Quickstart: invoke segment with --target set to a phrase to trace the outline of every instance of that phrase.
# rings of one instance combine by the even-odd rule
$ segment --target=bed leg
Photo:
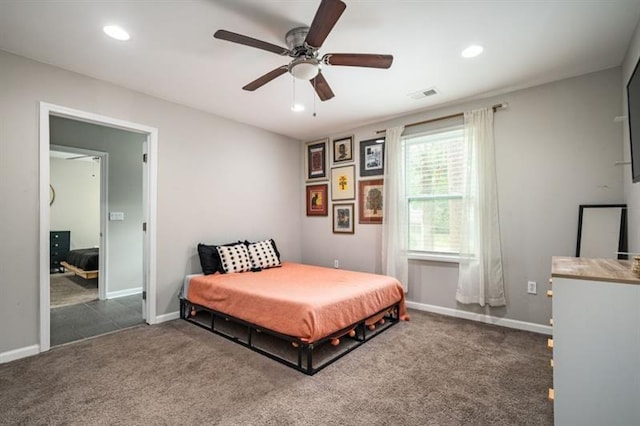
[[[307,357],[307,367],[306,369],[308,374],[311,374],[313,371],[313,363],[312,358],[313,346],[312,344],[308,344],[306,345]]]

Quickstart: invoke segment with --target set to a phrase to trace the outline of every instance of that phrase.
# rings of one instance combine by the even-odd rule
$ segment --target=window
[[[457,126],[426,133],[404,137],[405,153],[405,186],[408,210],[409,242],[409,251],[443,255],[458,254],[460,249],[460,218],[462,211],[463,173],[463,126]]]

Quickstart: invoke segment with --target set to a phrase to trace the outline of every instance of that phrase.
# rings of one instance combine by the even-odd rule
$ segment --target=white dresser
[[[553,384],[554,416],[555,426],[574,425],[640,425],[640,279],[631,273],[631,262],[608,259],[596,259],[561,257],[554,257],[552,261],[552,280],[553,338],[551,343],[553,354]]]

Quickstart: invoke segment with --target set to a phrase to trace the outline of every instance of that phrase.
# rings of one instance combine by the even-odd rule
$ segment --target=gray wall
[[[358,155],[357,141],[374,138],[377,130],[508,101],[509,107],[496,113],[494,126],[507,307],[485,310],[456,303],[457,264],[410,260],[408,301],[470,311],[488,313],[495,316],[548,325],[552,305],[545,295],[551,264],[551,257],[555,255],[574,256],[577,235],[578,205],[585,203],[619,203],[623,201],[622,168],[613,164],[622,158],[621,140],[622,134],[621,126],[612,120],[621,113],[620,67],[514,92],[404,117],[328,136],[337,137],[354,133],[356,144],[354,151]],[[381,226],[355,224],[355,235],[333,235],[331,231],[331,217],[303,217],[302,259],[306,263],[333,266],[333,259],[339,259],[341,268],[375,272],[380,272]],[[538,295],[526,294],[527,280],[538,281]]]
[[[235,122],[4,52],[0,52],[0,207],[0,225],[4,243],[0,247],[0,353],[38,343],[39,280],[38,271],[39,246],[38,211],[38,126],[39,102],[42,101],[159,128],[158,165],[157,269],[157,313],[161,315],[178,311],[177,293],[185,274],[200,271],[196,250],[197,242],[226,242],[240,238],[254,239],[274,237],[285,260],[300,261],[300,226],[303,204],[300,194],[300,178],[302,172],[299,160],[301,150],[298,141]]]
[[[628,210],[629,251],[633,253],[640,253],[640,183],[632,184],[632,171],[630,165],[624,165],[624,186],[625,200],[627,204]],[[623,115],[628,116],[628,108],[626,92],[626,86],[640,57],[640,22],[630,43],[630,44],[622,65],[622,105]],[[622,146],[625,161],[631,161],[629,131],[628,119],[625,116],[625,120],[621,124],[623,131],[623,141]]]
[[[142,160],[143,144],[146,139],[146,135],[59,117],[50,117],[50,144],[88,149],[108,153],[108,208],[110,212],[124,212],[124,221],[107,221],[108,247],[106,283],[107,297],[113,292],[143,288],[143,235],[142,231],[143,213],[143,188],[142,184],[143,176]]]

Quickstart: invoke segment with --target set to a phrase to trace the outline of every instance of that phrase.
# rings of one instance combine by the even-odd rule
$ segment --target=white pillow
[[[244,244],[240,243],[232,246],[216,246],[220,258],[222,267],[226,273],[234,273],[250,271],[252,267],[247,248]]]
[[[248,252],[253,268],[258,269],[264,269],[281,266],[281,263],[270,240],[267,240],[248,244]]]

